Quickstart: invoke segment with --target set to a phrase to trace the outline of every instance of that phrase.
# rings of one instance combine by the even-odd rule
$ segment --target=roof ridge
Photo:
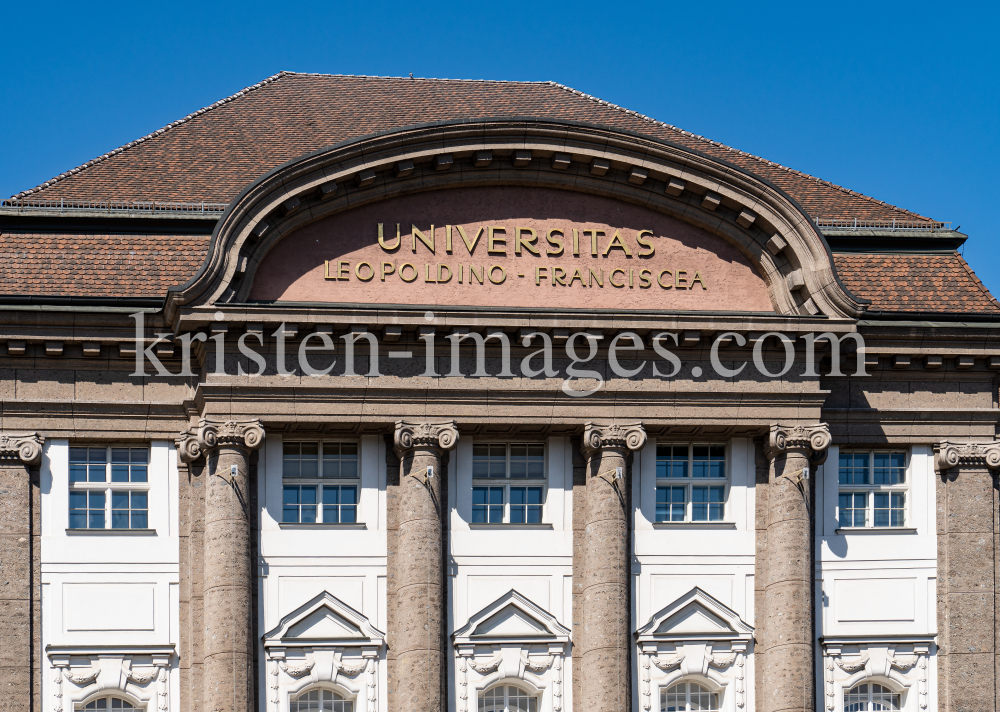
[[[932,220],[923,215],[895,205],[874,198],[831,182],[766,159],[760,156],[739,150],[722,143],[688,131],[638,112],[623,107],[556,82],[547,82],[554,86],[597,103],[638,118],[645,121],[677,131],[682,134],[708,143],[719,148],[753,159],[775,168],[810,179],[840,191],[869,201],[876,204],[882,205],[925,220]]]
[[[435,81],[450,82],[481,83],[510,84],[555,84],[551,81],[541,80],[536,81],[524,80],[465,79],[457,78],[400,76],[380,75],[335,74],[316,72],[294,72],[286,71],[282,74],[302,76],[346,78],[382,79],[393,80]]]
[[[11,196],[11,200],[16,200],[44,189],[68,177],[79,173],[84,170],[126,150],[162,134],[174,127],[183,124],[200,115],[243,96],[250,92],[276,81],[284,76],[296,73],[283,70],[255,84],[245,88],[208,106],[197,110],[188,115],[144,136],[130,142],[76,167],[58,175],[51,179],[34,187]]]

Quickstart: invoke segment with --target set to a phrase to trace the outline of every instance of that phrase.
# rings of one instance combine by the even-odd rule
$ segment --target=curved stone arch
[[[71,711],[83,710],[86,705],[96,700],[104,698],[116,698],[126,701],[135,708],[147,712],[154,712],[156,707],[155,703],[156,695],[154,694],[143,697],[118,687],[104,687],[92,691],[89,686],[75,695],[69,695]]]
[[[169,291],[164,311],[171,321],[182,307],[240,302],[247,298],[258,265],[281,238],[312,222],[355,207],[411,193],[459,187],[511,185],[554,188],[605,196],[650,208],[679,219],[725,239],[743,253],[763,277],[776,314],[821,314],[831,318],[854,319],[863,312],[868,301],[854,296],[839,281],[827,243],[798,205],[779,188],[728,163],[667,143],[636,134],[586,124],[525,118],[451,122],[417,126],[346,142],[301,157],[276,168],[249,186],[233,201],[215,228],[207,258],[195,278]],[[483,151],[492,156],[486,167],[474,167]]]

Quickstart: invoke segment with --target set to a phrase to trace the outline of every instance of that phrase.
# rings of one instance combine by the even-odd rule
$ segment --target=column
[[[252,634],[256,612],[252,608],[252,592],[255,585],[254,564],[255,552],[251,550],[251,524],[256,518],[251,506],[249,467],[250,452],[263,444],[264,432],[260,420],[233,421],[202,418],[196,428],[183,434],[178,441],[179,453],[183,461],[191,462],[204,455],[206,463],[204,578],[204,686],[203,709],[209,712],[253,712],[255,708],[256,671],[253,666],[255,642]]]
[[[455,447],[458,439],[456,422],[420,422],[398,421],[395,428],[394,449],[400,459],[400,478],[396,517],[398,525],[395,549],[390,551],[388,559],[389,577],[394,589],[394,603],[390,626],[395,638],[389,642],[396,655],[395,679],[391,681],[391,709],[409,712],[447,712],[447,694],[445,689],[446,633],[446,598],[443,526],[447,504],[442,462],[445,453]]]
[[[0,710],[13,712],[40,709],[38,681],[33,680],[32,670],[40,664],[32,656],[40,654],[40,645],[34,644],[40,635],[40,612],[36,594],[39,584],[39,573],[34,564],[33,545],[37,545],[39,532],[34,524],[37,503],[33,501],[29,468],[41,460],[43,438],[36,433],[6,433],[0,435],[0,524],[0,575],[6,584],[0,587],[0,688],[4,693],[0,698]]]
[[[764,592],[764,610],[757,612],[757,620],[763,619],[762,643],[764,666],[761,689],[756,690],[760,712],[810,712],[815,708],[814,671],[812,504],[813,471],[825,459],[831,440],[828,425],[821,423],[813,425],[771,425],[767,454],[769,465],[766,523],[766,556]]]
[[[580,643],[582,663],[582,698],[575,705],[593,712],[631,712],[631,659],[632,635],[630,586],[631,578],[630,553],[631,505],[626,462],[629,452],[640,449],[646,441],[645,431],[640,423],[623,426],[586,423],[582,448],[587,461],[583,577],[583,629]]]
[[[997,672],[1000,667],[997,639],[1000,634],[997,618],[997,565],[998,543],[997,492],[993,472],[1000,468],[1000,442],[974,443],[943,442],[935,447],[935,470],[941,474],[937,489],[938,570],[937,587],[938,641],[938,709],[942,712],[969,712],[1000,709],[1000,690],[996,690]]]

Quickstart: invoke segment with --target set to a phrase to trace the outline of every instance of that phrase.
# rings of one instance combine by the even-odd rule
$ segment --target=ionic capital
[[[44,438],[35,432],[30,433],[0,433],[0,461],[7,462],[15,461],[28,465],[37,464],[41,458]]]
[[[434,422],[423,422],[397,421],[395,426],[394,441],[394,449],[397,455],[402,458],[407,452],[417,448],[433,449],[442,452],[453,449],[457,442],[459,435],[456,421]]]
[[[583,454],[588,457],[603,449],[638,450],[642,448],[646,441],[646,434],[641,423],[637,423],[621,425],[615,424],[599,424],[590,422],[585,424],[582,448]]]
[[[934,446],[934,461],[935,471],[942,472],[957,466],[984,467],[990,469],[1000,469],[1000,442],[968,443],[956,443],[945,441]]]
[[[175,441],[181,461],[187,463],[193,462],[209,451],[219,447],[234,447],[254,450],[262,446],[264,438],[264,431],[262,423],[259,419],[241,420],[224,420],[205,417],[200,420],[197,426],[182,432]]]
[[[828,449],[832,441],[828,424],[823,423],[808,425],[792,425],[772,424],[770,428],[769,439],[766,451],[767,459],[772,460],[783,452],[796,452],[806,455],[813,464],[821,464],[826,458]]]

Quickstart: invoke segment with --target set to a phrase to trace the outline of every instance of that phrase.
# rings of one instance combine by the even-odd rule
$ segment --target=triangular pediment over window
[[[744,622],[737,613],[697,587],[695,587],[653,615],[648,622],[637,631],[638,642],[666,642],[674,640],[750,640],[753,635],[753,628]]]
[[[355,647],[380,647],[384,642],[384,634],[373,626],[365,616],[329,593],[324,591],[283,618],[278,626],[264,636],[265,647],[327,647],[332,646]]]
[[[559,623],[554,616],[516,591],[511,590],[470,617],[468,623],[453,634],[456,646],[463,645],[536,642],[541,643],[569,643],[570,631]]]

